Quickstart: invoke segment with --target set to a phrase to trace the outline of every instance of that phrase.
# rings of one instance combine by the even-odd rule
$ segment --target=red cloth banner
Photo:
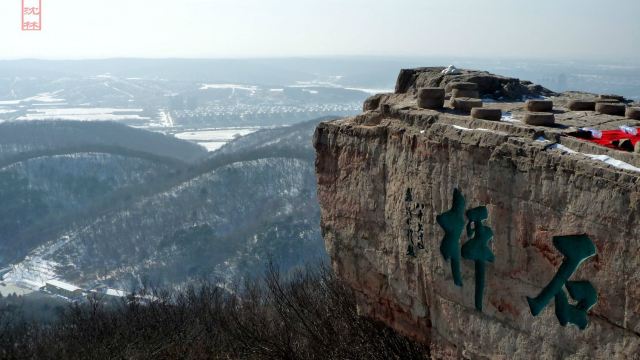
[[[578,133],[572,133],[571,135],[606,147],[621,150],[625,150],[629,151],[633,149],[621,148],[620,144],[625,140],[629,140],[631,145],[633,146],[640,141],[640,128],[636,128],[637,134],[635,135],[629,133],[619,129],[617,130],[601,130],[602,136],[601,138],[596,138],[592,136],[588,131],[582,131]]]

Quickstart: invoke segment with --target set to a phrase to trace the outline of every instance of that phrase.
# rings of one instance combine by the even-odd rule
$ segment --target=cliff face
[[[442,86],[461,77],[474,83],[473,76],[492,77],[485,73],[466,72],[462,75],[440,75],[441,67],[401,71],[396,93],[376,96],[365,103],[365,113],[355,117],[319,124],[314,139],[323,236],[335,271],[357,291],[359,310],[431,346],[434,358],[542,358],[581,357],[638,359],[640,348],[640,155],[609,149],[567,136],[572,126],[589,126],[605,129],[624,124],[639,126],[640,122],[592,112],[572,112],[563,108],[569,98],[588,94],[555,94],[541,87],[513,79],[495,77],[481,94],[506,99],[537,95],[554,96],[556,127],[533,127],[522,123],[523,103],[498,101],[489,105],[503,110],[503,122],[476,120],[448,109],[441,111],[417,109],[415,89],[425,85],[423,79],[437,79],[429,86]],[[452,263],[460,259],[461,286],[455,285]]]

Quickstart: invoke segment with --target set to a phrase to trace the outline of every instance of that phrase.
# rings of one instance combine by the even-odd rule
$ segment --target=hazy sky
[[[21,0],[0,0],[0,59],[25,58],[184,57],[260,57],[348,55],[443,56],[599,59],[634,61],[640,59],[640,0],[484,0],[171,0],[43,0],[43,30],[39,32],[21,32]]]

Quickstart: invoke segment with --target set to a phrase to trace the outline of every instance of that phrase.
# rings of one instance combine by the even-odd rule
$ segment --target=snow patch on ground
[[[628,163],[610,157],[610,156],[605,155],[583,154],[592,159],[600,161],[617,168],[628,170],[636,172],[640,172],[640,168],[634,166]]]
[[[512,113],[510,112],[504,112],[501,117],[500,121],[509,122],[521,122],[521,121],[514,118]]]
[[[41,288],[49,280],[58,278],[56,270],[61,264],[47,259],[71,240],[71,236],[63,236],[58,239],[39,246],[35,249],[19,263],[10,266],[11,270],[3,276],[3,280],[22,285],[30,289],[37,290]]]
[[[594,160],[603,162],[609,165],[617,168],[636,172],[640,172],[640,168],[634,166],[630,164],[620,160],[615,159],[607,155],[603,155],[589,154],[575,151],[561,144],[555,144],[549,147],[552,149],[556,149],[572,154],[578,154]]]
[[[217,151],[218,150],[224,146],[227,142],[197,142],[198,145],[205,147],[205,149],[209,152]]]
[[[501,135],[508,135],[507,133],[489,129],[481,128],[468,128],[456,125],[451,125],[456,129],[466,131],[479,131],[490,132]]]

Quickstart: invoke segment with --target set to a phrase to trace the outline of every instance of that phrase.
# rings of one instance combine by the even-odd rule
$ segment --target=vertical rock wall
[[[370,111],[358,117],[320,124],[314,138],[323,234],[335,271],[356,290],[361,313],[381,320],[400,331],[430,345],[435,358],[618,358],[639,359],[640,348],[640,173],[616,168],[591,158],[553,148],[548,145],[562,138],[555,129],[543,129],[468,119],[463,116],[413,109],[400,99],[389,96],[390,113]],[[454,285],[450,262],[443,257],[440,248],[445,233],[435,218],[452,207],[453,194],[457,187],[465,197],[467,209],[485,205],[489,215],[484,224],[494,232],[489,247],[496,260],[487,263],[482,312],[475,307],[475,262],[461,258],[462,287]],[[527,298],[536,296],[549,284],[566,259],[554,245],[554,236],[586,234],[595,247],[596,255],[584,261],[570,277],[571,281],[587,281],[596,289],[598,300],[588,313],[588,326],[583,330],[574,324],[561,325],[553,299],[536,317],[532,315]],[[574,147],[583,145],[567,138],[559,142]],[[567,288],[562,288],[571,304],[575,304]],[[460,246],[470,239],[463,230]]]

